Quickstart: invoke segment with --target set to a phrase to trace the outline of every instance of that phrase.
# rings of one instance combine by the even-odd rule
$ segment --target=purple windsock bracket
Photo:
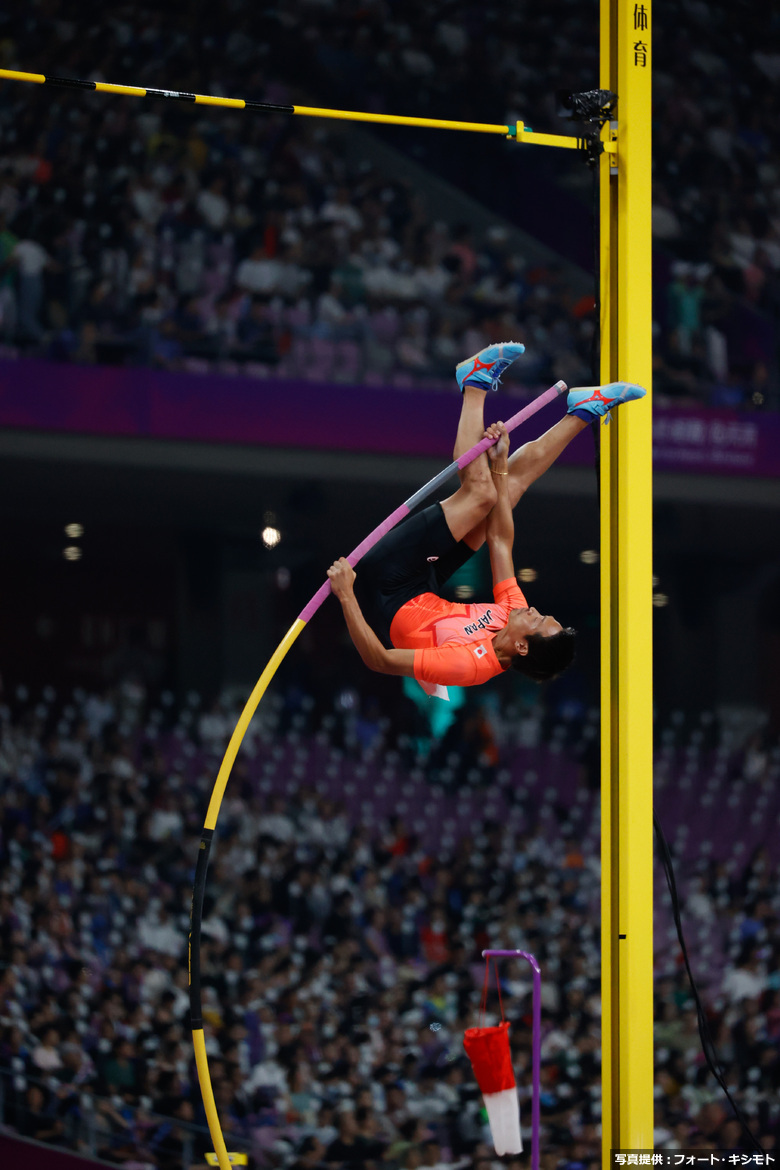
[[[482,951],[482,958],[521,958],[526,960],[531,967],[533,976],[532,1013],[532,1145],[531,1170],[539,1170],[540,1158],[540,1105],[541,1083],[541,970],[534,955],[520,950],[489,949]]]
[[[388,532],[457,471],[465,467],[497,441],[489,438],[484,438],[476,444],[434,477],[400,506],[368,535],[348,556],[349,563],[354,567],[367,552]],[[560,395],[568,391],[564,381],[559,381],[510,418],[505,424],[506,428],[510,432]],[[298,620],[308,622],[331,592],[330,582],[326,580],[298,616]]]

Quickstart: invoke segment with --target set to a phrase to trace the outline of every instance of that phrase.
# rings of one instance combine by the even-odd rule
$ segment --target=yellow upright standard
[[[603,1165],[608,1167],[610,1149],[652,1149],[653,1141],[652,622],[652,395],[623,412],[618,410],[611,425],[601,427],[602,669],[602,953]],[[603,153],[600,160],[602,382],[628,380],[652,389],[651,235],[651,1],[601,0],[601,86],[618,94],[616,125],[603,128],[603,138],[617,137],[617,154]]]

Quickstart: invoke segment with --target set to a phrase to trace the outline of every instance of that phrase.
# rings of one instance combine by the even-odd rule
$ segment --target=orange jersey
[[[514,577],[494,585],[494,603],[461,604],[447,602],[434,593],[421,594],[405,604],[397,611],[390,628],[391,639],[395,648],[415,650],[414,676],[420,683],[462,686],[477,685],[503,672],[493,647],[492,637],[506,626],[511,610],[529,607]]]

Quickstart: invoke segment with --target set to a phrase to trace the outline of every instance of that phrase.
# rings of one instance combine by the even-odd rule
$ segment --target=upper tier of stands
[[[8,84],[0,113],[0,331],[9,348],[69,361],[241,370],[347,381],[434,381],[449,378],[456,361],[497,337],[523,336],[529,350],[524,375],[535,381],[589,381],[593,322],[587,298],[573,296],[556,267],[529,264],[509,243],[500,218],[488,233],[443,219],[398,167],[348,157],[331,124],[246,116]],[[275,11],[232,4],[230,25],[202,11],[198,29],[185,31],[174,6],[108,10],[91,2],[81,7],[78,26],[58,3],[5,19],[2,63],[41,72],[288,100],[293,87],[327,104],[491,120],[524,118],[539,128],[556,128],[555,89],[588,88],[597,82],[597,8],[562,2],[553,13],[460,4],[393,5],[287,5]],[[766,19],[740,3],[714,14],[692,3],[657,17],[654,231],[656,238],[656,391],[663,397],[759,408],[777,404],[776,344],[779,298],[777,58],[765,50]],[[563,250],[581,251],[590,223],[579,196],[556,185],[554,163],[534,157],[533,177],[512,144],[459,136],[439,148],[431,137],[422,159],[510,217],[522,191],[537,182],[549,220],[534,225]],[[588,182],[584,168],[565,183]]]

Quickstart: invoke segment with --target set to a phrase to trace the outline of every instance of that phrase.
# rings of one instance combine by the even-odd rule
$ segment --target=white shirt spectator
[[[277,292],[284,297],[293,298],[300,293],[311,278],[311,273],[299,264],[292,261],[287,260],[280,263],[280,270],[277,285]]]
[[[730,162],[733,154],[735,139],[734,133],[728,125],[720,124],[712,127],[706,134],[706,140],[712,152],[725,162]]]
[[[21,240],[13,247],[12,256],[16,263],[21,276],[26,277],[32,277],[39,276],[45,268],[49,260],[47,252],[36,242],[32,240]]]
[[[196,206],[198,211],[209,227],[216,231],[221,231],[226,227],[230,214],[230,206],[227,199],[217,190],[212,189],[217,185],[213,184],[211,188],[201,191],[197,197]]]
[[[322,323],[334,326],[342,325],[349,320],[349,313],[335,294],[329,291],[322,294],[318,299],[316,313],[317,320]]]
[[[32,1061],[35,1066],[43,1071],[50,1072],[62,1068],[63,1063],[61,1058],[57,1049],[46,1042],[42,1042],[32,1051]]]
[[[730,233],[729,240],[731,247],[731,256],[734,262],[740,267],[747,267],[753,260],[756,248],[756,241],[746,230],[739,230]]]
[[[202,922],[202,933],[208,937],[213,938],[224,945],[227,944],[230,938],[230,933],[224,920],[216,914],[212,914]]]
[[[561,1053],[572,1050],[573,1046],[572,1037],[562,1029],[557,1028],[553,1028],[544,1038],[542,1042],[542,1060],[549,1060]]]
[[[445,1096],[440,1093],[437,1086],[424,1086],[420,1084],[414,1088],[409,1097],[407,1106],[410,1116],[419,1118],[427,1122],[435,1122],[444,1116],[447,1112],[448,1104]]]
[[[274,1060],[269,1059],[261,1062],[254,1066],[246,1085],[246,1091],[261,1087],[275,1088],[281,1093],[287,1094],[287,1081],[283,1068]]]
[[[690,914],[703,921],[711,921],[715,915],[714,907],[710,896],[707,892],[702,878],[696,878],[693,883],[686,899],[686,906]]]
[[[265,256],[264,249],[256,249],[252,256],[244,260],[240,263],[236,272],[236,282],[239,287],[253,294],[270,295],[277,291],[282,275],[282,265],[274,259],[270,259]]]
[[[766,976],[759,970],[755,970],[748,967],[738,966],[727,971],[723,981],[722,991],[730,1003],[734,1004],[746,999],[753,999],[761,995],[767,986]]]
[[[261,818],[259,829],[261,835],[269,836],[278,841],[285,842],[292,840],[294,833],[294,826],[292,820],[282,812],[275,812]]]
[[[183,819],[179,810],[159,808],[152,813],[149,825],[149,835],[152,840],[160,842],[177,835],[183,830]]]
[[[116,709],[114,704],[111,700],[99,695],[90,695],[85,702],[83,714],[87,724],[88,733],[91,738],[100,736],[106,724],[116,717]]]
[[[335,199],[327,200],[320,209],[320,217],[323,221],[338,224],[350,232],[359,231],[362,227],[363,221],[361,214],[349,201],[349,193],[344,189],[340,189]]]
[[[396,300],[415,300],[417,293],[417,284],[414,274],[401,272],[386,265],[366,269],[364,276],[364,284],[366,291],[375,296]]]
[[[5,182],[0,184],[0,215],[5,215],[8,222],[12,221],[18,209],[20,200],[17,188],[11,182]]]
[[[437,299],[443,295],[451,282],[451,275],[443,266],[432,264],[425,267],[421,267],[416,270],[415,275],[419,296],[423,299]]]
[[[140,991],[140,998],[142,1003],[146,1004],[155,1002],[163,992],[169,989],[171,985],[171,978],[169,972],[163,967],[156,966],[146,971],[141,982]]]
[[[410,328],[398,340],[396,347],[397,356],[402,367],[406,369],[424,369],[428,363],[426,348],[426,339],[423,333]]]
[[[388,235],[383,235],[378,231],[372,236],[362,241],[360,247],[360,259],[367,264],[376,264],[382,261],[391,262],[400,254],[400,247],[397,241]]]
[[[681,228],[679,219],[671,209],[654,202],[652,209],[652,233],[655,238],[663,240],[676,239],[681,235]]]
[[[162,213],[163,207],[162,202],[156,189],[148,180],[141,180],[134,186],[131,196],[131,201],[136,212],[143,221],[151,226],[156,225]]]
[[[205,745],[212,749],[221,747],[225,741],[232,728],[223,711],[218,706],[200,716],[198,727],[198,735]]]
[[[138,925],[138,939],[143,948],[178,957],[182,952],[186,937],[172,925],[167,915],[161,916],[158,912],[152,911],[140,919]]]
[[[244,874],[249,872],[257,863],[256,851],[240,843],[236,843],[223,853],[222,862],[225,871],[225,875],[229,878],[238,879]]]

